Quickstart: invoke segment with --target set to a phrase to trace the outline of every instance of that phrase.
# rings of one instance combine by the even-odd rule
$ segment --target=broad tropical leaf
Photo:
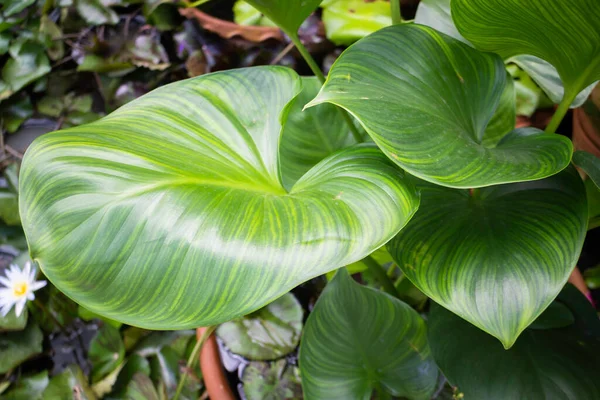
[[[489,147],[486,128],[499,105],[506,86],[507,76],[502,60],[498,56],[478,52],[467,45],[427,27],[419,25],[396,25],[379,31],[356,43],[343,53],[333,66],[323,89],[309,105],[329,102],[345,108],[359,120],[376,143],[392,160],[412,174],[434,183],[456,188],[481,187],[496,184],[534,180],[553,175],[567,166],[571,158],[572,144],[568,139],[557,135],[546,135],[539,131],[529,130],[526,135],[511,134],[496,147]]]
[[[600,159],[595,156],[594,155],[584,151],[576,151],[573,156],[573,163],[583,170],[595,184],[600,189]]]
[[[479,49],[498,53],[505,58],[525,54],[536,56],[553,65],[558,72],[565,87],[565,98],[572,99],[581,91],[600,79],[600,23],[600,8],[597,0],[550,1],[544,0],[452,0],[451,6],[453,19],[460,33]]]
[[[290,36],[296,36],[299,28],[306,18],[318,8],[322,0],[245,0],[247,2],[280,27],[285,32]]]
[[[374,390],[387,392],[395,396],[412,399],[429,399],[436,385],[438,372],[431,356],[426,336],[426,325],[420,316],[409,306],[399,300],[379,291],[354,282],[345,269],[340,269],[325,289],[307,320],[301,343],[299,358],[305,399],[370,399]]]
[[[415,212],[418,205],[416,191],[399,170],[371,144],[345,149],[322,161],[301,178],[288,193],[281,184],[278,152],[279,138],[292,101],[300,91],[300,79],[293,71],[280,67],[259,67],[206,75],[160,88],[92,124],[44,135],[35,141],[26,153],[21,172],[20,210],[31,254],[47,276],[60,289],[92,312],[133,325],[157,329],[179,329],[216,324],[245,315],[275,300],[303,281],[363,258],[393,237]]]
[[[555,303],[568,308],[575,318],[574,324],[556,329],[527,329],[511,349],[505,350],[495,339],[438,305],[434,305],[430,314],[429,339],[435,360],[446,377],[468,399],[504,400],[509,399],[558,399],[563,400],[600,398],[600,382],[596,376],[600,368],[600,323],[595,312],[585,297],[569,284],[561,293]],[[540,318],[545,317],[546,311]]]
[[[423,182],[421,186],[422,206],[407,227],[388,244],[388,249],[408,278],[422,291],[438,303],[497,338],[509,349],[521,332],[541,314],[561,290],[577,261],[585,236],[587,224],[586,188],[573,167],[544,180],[525,183],[495,186],[474,191],[449,189]]]
[[[302,77],[303,89],[291,109],[282,136],[280,148],[280,157],[283,186],[290,189],[295,183],[299,179],[315,165],[333,153],[356,143],[349,130],[343,117],[334,105],[324,104],[304,110],[304,106],[317,95],[321,87],[319,80],[315,77]]]
[[[552,65],[537,57],[529,55],[519,55],[506,60],[517,64],[541,87],[554,103],[560,103],[564,95],[564,88],[560,77],[556,69]],[[415,18],[415,22],[421,24],[431,27],[439,31],[471,45],[471,43],[460,34],[455,25],[451,15],[451,0],[422,0],[419,4]],[[591,86],[578,94],[571,107],[575,108],[581,106],[589,95],[592,87]]]

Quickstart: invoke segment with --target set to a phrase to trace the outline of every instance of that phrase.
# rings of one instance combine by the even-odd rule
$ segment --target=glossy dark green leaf
[[[251,360],[270,360],[282,357],[291,352],[296,348],[300,340],[303,318],[303,312],[302,307],[296,298],[291,293],[287,293],[265,307],[243,318],[224,323],[218,327],[216,332],[230,351]]]
[[[323,88],[311,105],[329,102],[345,108],[359,120],[376,143],[392,160],[412,174],[434,183],[457,188],[480,187],[496,184],[534,180],[553,175],[566,167],[571,159],[572,145],[567,138],[556,135],[545,135],[541,131],[529,130],[524,134],[512,133],[495,147],[489,147],[490,136],[486,129],[500,104],[507,84],[507,75],[502,60],[495,55],[481,53],[458,41],[427,27],[414,25],[398,25],[383,29],[358,42],[345,51],[335,63]]]
[[[438,373],[427,343],[425,323],[413,309],[399,300],[379,291],[356,284],[344,269],[340,269],[321,295],[307,321],[302,339],[299,357],[305,399],[370,399],[374,390],[383,391],[394,395],[411,399],[429,399],[436,386]]]
[[[18,54],[12,56],[6,63],[2,69],[2,79],[10,85],[10,89],[15,92],[48,73],[51,69],[49,61],[42,47],[35,43],[27,43],[21,46]]]
[[[391,9],[390,2],[385,0],[375,0],[371,1],[357,0],[324,0],[321,6],[323,7],[322,18],[327,38],[337,45],[348,45],[378,30],[386,27],[392,25]]]
[[[0,374],[8,371],[17,366],[24,361],[42,352],[42,344],[43,336],[41,331],[35,322],[31,321],[23,331],[7,332],[0,333],[0,349],[1,355],[0,370]]]
[[[96,400],[97,397],[87,383],[87,378],[78,366],[74,365],[71,365],[58,375],[52,377],[42,396],[43,400],[71,399],[76,400]]]
[[[539,181],[490,187],[474,191],[450,189],[425,183],[420,186],[422,199],[419,211],[403,231],[387,245],[388,249],[406,275],[422,291],[437,302],[497,338],[509,349],[521,332],[539,316],[561,290],[577,261],[582,247],[587,225],[587,208],[585,188],[575,169],[571,167],[555,176]]]
[[[282,359],[271,363],[263,362],[250,362],[244,369],[241,378],[243,385],[243,392],[247,400],[303,400],[301,382],[298,369],[296,366],[288,364],[288,360]]]
[[[468,399],[504,400],[509,399],[551,399],[564,400],[600,398],[600,382],[597,378],[597,373],[600,369],[600,347],[598,317],[586,298],[570,285],[559,296],[558,301],[570,309],[575,316],[575,324],[557,329],[527,329],[510,350],[506,350],[492,337],[438,305],[434,305],[429,318],[430,324],[429,337],[435,360],[448,379]]]
[[[16,132],[25,120],[31,117],[33,113],[33,108],[28,95],[25,94],[14,96],[10,99],[2,103],[2,107],[0,109],[0,118],[3,129],[10,133]]]
[[[600,159],[589,153],[584,151],[576,151],[573,156],[573,160],[574,164],[581,168],[596,185],[600,189]]]
[[[300,26],[304,21],[320,4],[322,0],[303,0],[299,1],[279,0],[247,0],[247,2],[276,24],[290,36],[295,36]]]
[[[91,340],[89,350],[89,359],[92,367],[91,378],[92,383],[98,382],[116,369],[123,361],[125,354],[124,345],[119,332],[116,328],[108,324],[103,324],[97,333],[95,337]]]
[[[2,400],[42,400],[42,394],[48,385],[49,380],[47,371],[43,371],[33,375],[20,377],[15,385],[6,393],[0,396]]]
[[[303,111],[303,107],[318,94],[321,85],[316,77],[304,77],[302,80],[303,88],[291,110],[283,131],[280,148],[280,157],[283,186],[289,189],[307,172],[314,166],[328,156],[337,151],[356,143],[347,127],[345,120],[334,105],[323,104]]]
[[[529,55],[521,55],[512,57],[508,60],[517,64],[526,71],[551,99],[555,103],[559,104],[564,95],[564,88],[558,72],[552,65],[537,57]],[[455,25],[451,15],[451,0],[422,0],[419,4],[415,18],[415,22],[421,24],[429,26],[439,31],[471,45],[471,43],[460,34]],[[571,106],[573,108],[581,106],[589,95],[591,88],[590,86],[579,93]]]
[[[503,58],[524,54],[536,56],[553,65],[557,70],[565,87],[565,98],[571,101],[580,92],[600,78],[600,23],[600,10],[597,0],[548,1],[544,0],[452,0],[451,6],[453,19],[462,35],[479,49],[499,53]]]
[[[553,301],[550,305],[527,329],[549,329],[566,327],[572,325],[575,321],[575,317],[568,307],[557,301]]]
[[[307,280],[365,257],[393,237],[415,213],[419,201],[410,180],[372,145],[360,145],[338,152],[316,165],[287,192],[280,182],[278,142],[291,102],[300,91],[300,79],[293,71],[280,67],[258,67],[206,75],[157,89],[101,120],[85,126],[43,135],[28,148],[21,169],[20,212],[32,256],[55,286],[88,309],[106,317],[137,326],[156,329],[178,329],[217,324],[255,311]]]

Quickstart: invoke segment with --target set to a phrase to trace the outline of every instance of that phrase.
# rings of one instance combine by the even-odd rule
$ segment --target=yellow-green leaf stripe
[[[20,180],[20,210],[32,258],[40,265],[45,275],[63,292],[95,313],[129,324],[154,329],[178,329],[213,325],[244,315],[264,306],[304,281],[363,258],[392,238],[415,213],[419,201],[415,189],[405,178],[403,173],[372,145],[355,146],[329,156],[305,174],[288,193],[281,184],[278,149],[281,132],[292,102],[301,90],[301,80],[294,71],[280,67],[259,67],[211,74],[161,87],[92,124],[44,135],[33,143],[25,155]]]

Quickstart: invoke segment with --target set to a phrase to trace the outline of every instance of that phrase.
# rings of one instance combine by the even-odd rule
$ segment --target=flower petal
[[[0,315],[1,313],[2,317],[6,317],[6,316],[10,311],[13,305],[14,304],[7,305],[9,304],[2,306],[1,310],[0,311]]]
[[[47,285],[47,281],[43,280],[41,281],[35,281],[30,284],[31,291],[35,291],[40,289],[46,286]]]
[[[5,277],[0,277],[0,283],[1,283],[5,286],[9,288],[12,286],[11,281]]]
[[[26,303],[26,299],[24,299],[17,302],[15,308],[16,315],[18,318],[21,314]]]

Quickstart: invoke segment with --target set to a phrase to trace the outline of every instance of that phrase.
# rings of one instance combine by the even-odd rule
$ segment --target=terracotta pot
[[[204,344],[201,350],[199,358],[200,360],[200,366],[208,395],[211,400],[235,400],[236,398],[231,389],[223,368],[219,352],[219,349],[214,332]],[[207,328],[198,328],[196,332],[199,341]]]

